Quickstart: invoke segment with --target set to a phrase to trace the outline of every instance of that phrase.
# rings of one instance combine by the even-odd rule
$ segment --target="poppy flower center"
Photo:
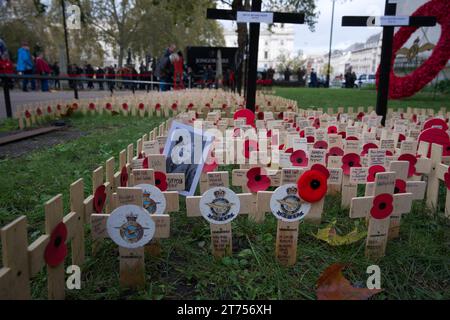
[[[397,187],[395,187],[394,192],[394,194],[396,194],[400,193],[400,189]]]
[[[384,203],[380,203],[379,208],[381,210],[382,210],[386,209],[387,205],[387,204],[383,202]]]
[[[351,161],[347,164],[351,167],[355,166],[354,165],[354,162],[352,161]]]
[[[161,180],[160,179],[156,179],[155,181],[156,185],[157,185],[161,184]]]
[[[303,159],[301,158],[297,158],[297,163],[302,163],[303,161]]]
[[[313,190],[315,190],[319,188],[321,184],[320,185],[320,181],[314,179],[314,180],[311,181],[310,185]]]
[[[57,236],[59,237],[56,237],[54,242],[54,246],[57,248],[61,245],[62,241],[62,240],[61,236]]]
[[[260,175],[256,175],[255,177],[255,181],[259,182],[261,180],[261,176]]]

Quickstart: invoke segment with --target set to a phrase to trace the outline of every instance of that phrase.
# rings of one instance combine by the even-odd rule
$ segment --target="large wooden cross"
[[[394,28],[403,26],[418,27],[430,27],[436,25],[436,17],[406,16],[396,16],[396,12],[397,2],[402,0],[386,0],[385,12],[385,16],[378,17],[368,16],[343,16],[342,21],[342,26],[347,27],[375,27],[373,26],[383,27],[382,47],[380,65],[380,71],[376,110],[377,114],[383,116],[382,124],[384,127],[386,118],[389,92],[389,83],[392,64],[393,50]]]
[[[207,9],[207,18],[215,20],[228,20],[237,21],[237,23],[250,23],[249,57],[249,65],[247,78],[246,95],[246,108],[255,111],[257,70],[259,44],[260,26],[261,23],[266,23],[270,24],[275,23],[304,24],[305,18],[304,13],[290,13],[268,12],[261,12],[262,0],[252,0],[252,11],[222,10],[224,9]]]

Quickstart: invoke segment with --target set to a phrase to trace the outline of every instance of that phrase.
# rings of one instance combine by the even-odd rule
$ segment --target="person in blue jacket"
[[[34,64],[30,51],[28,44],[25,40],[23,43],[22,41],[22,47],[18,49],[17,59],[17,64],[16,69],[19,74],[28,75],[32,75],[33,73]],[[24,79],[23,81],[22,88],[24,92],[28,91],[27,87],[28,85],[28,79]],[[35,90],[35,81],[31,79],[31,84],[32,90]]]

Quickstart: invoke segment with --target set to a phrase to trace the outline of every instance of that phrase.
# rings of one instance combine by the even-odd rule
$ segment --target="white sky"
[[[382,28],[372,27],[341,27],[342,16],[347,15],[360,15],[364,16],[369,15],[379,16],[384,14],[385,0],[355,0],[343,2],[343,0],[336,0],[335,9],[333,39],[332,49],[343,49],[356,42],[365,42],[367,38],[376,33],[381,32]],[[302,49],[305,54],[319,54],[328,52],[330,33],[332,10],[332,0],[317,0],[318,10],[320,12],[318,20],[316,24],[315,32],[311,32],[306,25],[294,25],[295,35],[295,51]],[[225,27],[229,25],[228,23],[221,21]]]

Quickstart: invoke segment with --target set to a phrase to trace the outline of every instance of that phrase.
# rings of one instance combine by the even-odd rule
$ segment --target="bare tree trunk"
[[[242,57],[244,57],[246,44],[247,44],[248,32],[247,23],[237,23],[238,43],[238,49]],[[245,68],[244,64],[240,64],[237,68],[236,73],[236,83],[239,94],[241,94]],[[249,4],[249,0],[245,0],[245,5],[242,0],[233,0],[232,7],[233,10],[248,10]]]
[[[123,46],[124,45],[119,45],[119,51],[118,66],[120,69],[123,65],[124,51],[125,50]]]

